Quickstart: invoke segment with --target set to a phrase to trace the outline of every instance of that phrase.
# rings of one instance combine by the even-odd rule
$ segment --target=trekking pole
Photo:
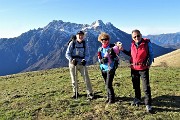
[[[86,81],[86,74],[85,67],[86,61],[84,60],[81,62],[83,66],[83,70],[85,79]]]
[[[85,83],[87,83],[86,80],[86,66],[85,68],[86,61],[84,60],[82,60],[81,63],[83,65],[83,69],[84,79]]]
[[[76,82],[75,87],[75,94],[76,100],[78,96],[77,93],[78,95],[77,84],[77,63],[76,59],[74,64],[75,70],[75,84]]]
[[[86,74],[85,65],[83,65],[84,72],[85,80],[86,82]]]
[[[77,66],[75,64],[75,79],[76,83],[75,88],[75,94],[77,100]]]

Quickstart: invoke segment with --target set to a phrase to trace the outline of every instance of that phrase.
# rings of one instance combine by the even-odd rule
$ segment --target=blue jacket
[[[148,43],[149,53],[149,61],[150,65],[151,65],[154,59],[154,54],[151,42]]]
[[[114,69],[115,62],[113,59],[112,61],[109,68],[108,63],[102,64],[100,59],[98,59],[98,61],[100,64],[100,69],[103,71],[111,71],[109,70]],[[109,45],[108,47],[104,48],[102,47],[98,48],[98,52],[101,52],[101,57],[103,58],[110,47]]]

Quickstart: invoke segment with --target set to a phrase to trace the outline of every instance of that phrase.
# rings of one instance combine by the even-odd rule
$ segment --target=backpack
[[[107,54],[110,54],[112,62],[113,60],[114,62],[114,69],[118,69],[117,68],[119,64],[119,60],[116,55],[116,54],[113,49],[113,48],[115,45],[116,44],[111,44],[109,45],[110,47],[107,52],[109,53]],[[101,55],[100,51],[101,53],[103,48],[101,47],[100,47],[98,53],[98,55]],[[102,58],[102,57],[101,56],[101,58]]]

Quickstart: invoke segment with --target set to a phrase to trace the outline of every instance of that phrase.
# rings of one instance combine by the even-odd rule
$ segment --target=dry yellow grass
[[[152,66],[160,66],[175,67],[180,67],[180,49],[178,49],[176,50],[171,52],[164,55],[158,57],[154,59],[154,64],[153,62]]]

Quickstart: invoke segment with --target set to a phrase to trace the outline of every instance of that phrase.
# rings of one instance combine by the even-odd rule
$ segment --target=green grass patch
[[[132,88],[131,78],[130,73],[130,68],[126,67],[120,67],[117,69],[113,84],[116,96],[116,103],[111,105],[105,104],[106,96],[106,92],[104,83],[98,66],[91,66],[88,68],[89,74],[96,99],[89,101],[86,98],[86,91],[84,82],[81,76],[78,74],[79,86],[79,92],[81,96],[76,100],[70,98],[72,94],[72,90],[70,77],[68,68],[55,69],[33,72],[22,73],[13,75],[4,76],[0,77],[0,120],[9,120],[13,119],[17,120],[22,119],[22,120],[41,119],[45,120],[66,119],[84,119],[82,120],[91,119],[111,119],[126,119],[133,120],[131,119],[156,120],[172,119],[175,120],[180,118],[180,70],[177,68],[152,67],[150,71],[150,82],[152,93],[153,103],[152,103],[155,110],[155,114],[150,114],[146,113],[144,104],[139,107],[134,107],[130,105],[131,101],[133,100],[134,92]],[[141,95],[144,95],[143,91]]]

